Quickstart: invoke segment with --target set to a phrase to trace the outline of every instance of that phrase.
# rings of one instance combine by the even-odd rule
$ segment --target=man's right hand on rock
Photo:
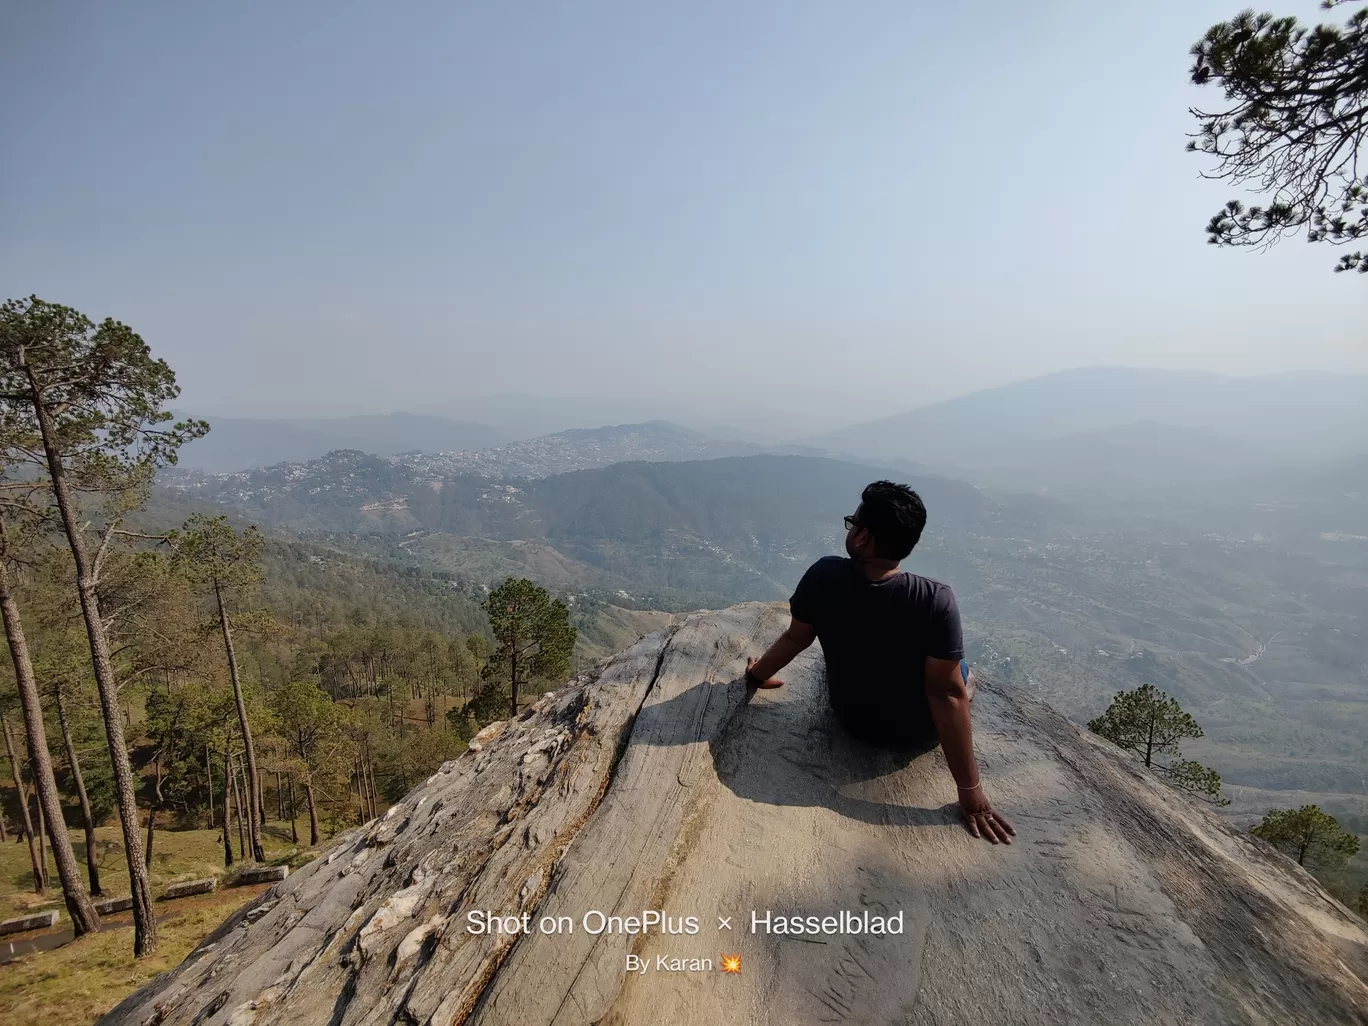
[[[778,688],[783,686],[784,682],[776,678],[761,679],[756,677],[752,674],[752,667],[758,662],[753,658],[748,658],[745,679],[747,684],[752,687],[766,689]]]
[[[985,837],[992,843],[1011,844],[1010,837],[1015,835],[1015,831],[1008,821],[993,810],[980,784],[970,789],[959,788],[959,803],[964,824],[969,833],[975,837]]]

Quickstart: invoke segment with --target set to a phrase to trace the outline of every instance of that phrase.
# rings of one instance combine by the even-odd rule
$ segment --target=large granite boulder
[[[895,754],[863,747],[835,727],[824,703],[820,651],[814,646],[787,670],[785,688],[748,695],[739,678],[746,654],[758,654],[786,623],[784,606],[754,604],[692,615],[623,652],[595,674],[544,697],[516,720],[496,725],[379,820],[337,838],[325,854],[255,900],[204,941],[179,967],[124,1001],[103,1022],[136,1026],[471,1024],[512,1026],[719,1023],[1111,1024],[1368,1023],[1368,940],[1363,924],[1288,860],[1155,779],[1133,760],[1032,699],[985,681],[975,701],[975,731],[986,787],[1019,834],[1010,848],[970,838],[956,822],[954,786],[939,751]],[[794,917],[816,917],[816,933],[777,932]],[[722,955],[741,955],[740,973],[722,972]],[[880,921],[898,932],[849,932]]]

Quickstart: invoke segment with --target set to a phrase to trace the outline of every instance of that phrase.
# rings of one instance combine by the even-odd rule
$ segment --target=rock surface
[[[5,935],[39,929],[49,928],[55,925],[61,915],[56,909],[11,919],[0,922],[0,935]]]
[[[213,892],[218,884],[215,877],[176,883],[167,886],[159,900],[171,900],[184,897]]]
[[[787,623],[783,606],[753,604],[691,616],[620,654],[597,674],[545,697],[515,721],[495,725],[381,819],[337,838],[330,850],[230,918],[177,968],[127,999],[102,1021],[130,1026],[288,1024],[501,1024],[570,1026],[691,1023],[1143,1024],[1368,1023],[1368,938],[1361,923],[1292,863],[1153,778],[1126,756],[1041,704],[985,682],[975,701],[976,740],[986,786],[1019,835],[1010,848],[973,840],[956,824],[954,787],[939,751],[899,754],[862,747],[834,726],[824,702],[820,652],[815,646],[788,668],[786,688],[749,695],[738,679],[747,654],[757,654]],[[752,910],[788,916],[902,912],[902,934],[789,936],[749,932]],[[585,913],[630,916],[652,909],[699,919],[697,934],[595,935],[585,930]],[[468,911],[529,917],[530,935],[471,933]],[[711,971],[672,971],[660,958],[712,959]],[[574,933],[536,933],[541,917],[569,917]],[[739,976],[717,971],[723,952],[743,955]],[[627,974],[629,953],[651,968]]]
[[[285,865],[274,866],[250,867],[242,869],[233,880],[234,885],[244,885],[283,881],[289,876],[289,867]]]

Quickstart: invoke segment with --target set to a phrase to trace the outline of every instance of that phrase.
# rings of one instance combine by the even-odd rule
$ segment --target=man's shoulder
[[[828,555],[818,559],[809,567],[804,576],[809,583],[822,583],[838,579],[848,573],[849,567],[853,562],[850,558],[834,555]]]
[[[932,591],[949,590],[953,590],[951,586],[946,582],[937,579],[914,573],[909,571],[905,571],[910,583],[917,587]]]
[[[909,595],[934,604],[955,604],[955,599],[953,588],[948,583],[932,578],[906,571]]]
[[[827,555],[820,558],[813,563],[809,570],[821,572],[824,571],[829,572],[834,569],[848,563],[852,562],[849,558],[837,555]]]
[[[794,594],[813,598],[821,594],[829,594],[832,587],[844,578],[848,578],[847,567],[851,560],[837,556],[824,556],[815,561],[803,575]]]

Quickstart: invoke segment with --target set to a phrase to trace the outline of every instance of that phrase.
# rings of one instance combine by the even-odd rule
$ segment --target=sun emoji
[[[729,954],[721,954],[721,971],[724,973],[737,974],[741,974],[741,954]]]

